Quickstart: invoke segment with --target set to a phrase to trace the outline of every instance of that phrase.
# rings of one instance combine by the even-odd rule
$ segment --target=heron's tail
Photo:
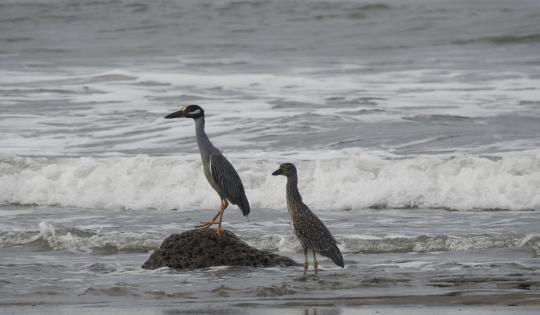
[[[327,258],[328,257],[337,265],[343,268],[344,266],[344,260],[342,254],[336,244],[327,254]]]
[[[243,216],[248,216],[250,213],[250,206],[246,196],[244,195],[238,203],[238,207],[241,209]]]

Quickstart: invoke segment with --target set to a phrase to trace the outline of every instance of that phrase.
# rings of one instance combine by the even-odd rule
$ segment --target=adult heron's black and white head
[[[295,166],[291,163],[284,163],[280,165],[279,169],[278,169],[271,174],[275,176],[280,175],[288,176],[295,175],[296,175],[297,171]]]
[[[168,119],[175,118],[190,118],[197,119],[203,117],[204,117],[204,111],[200,106],[196,105],[187,105],[189,106],[184,106],[178,111],[172,113],[164,117],[164,118]]]

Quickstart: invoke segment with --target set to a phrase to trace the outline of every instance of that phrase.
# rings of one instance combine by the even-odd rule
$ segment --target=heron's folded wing
[[[247,200],[241,179],[232,165],[222,154],[212,154],[210,157],[210,170],[214,180],[229,201],[239,206],[243,213],[245,215],[249,214],[250,210],[249,204]]]

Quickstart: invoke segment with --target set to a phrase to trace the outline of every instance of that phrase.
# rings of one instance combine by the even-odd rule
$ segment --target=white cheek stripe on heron
[[[200,109],[196,109],[195,111],[189,113],[195,115],[200,114],[201,110]]]

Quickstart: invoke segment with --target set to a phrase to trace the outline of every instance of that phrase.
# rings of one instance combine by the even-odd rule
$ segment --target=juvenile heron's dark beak
[[[186,117],[186,112],[182,110],[180,110],[175,112],[174,112],[164,117],[165,119],[178,118],[182,117]]]
[[[283,174],[283,170],[282,169],[278,169],[272,173],[272,175],[277,176],[277,175],[281,175]]]

